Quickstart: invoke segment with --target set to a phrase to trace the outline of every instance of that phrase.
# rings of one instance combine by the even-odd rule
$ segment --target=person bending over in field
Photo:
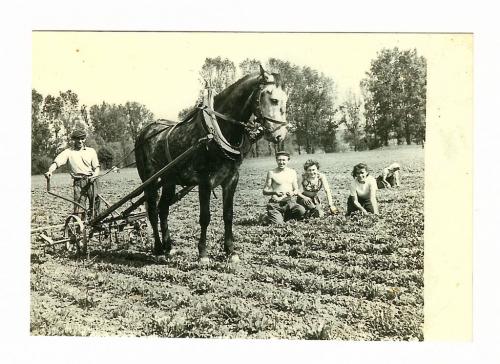
[[[400,165],[397,163],[393,163],[382,170],[382,172],[377,178],[377,185],[379,189],[383,188],[400,187]]]
[[[359,210],[363,215],[370,213],[379,214],[378,205],[376,197],[377,185],[375,178],[368,174],[368,168],[366,164],[361,163],[356,165],[355,165],[352,172],[353,180],[350,185],[350,194],[347,203],[347,216],[349,216]]]
[[[300,205],[304,207],[306,211],[305,217],[324,217],[324,212],[318,194],[321,189],[324,189],[327,197],[329,209],[332,214],[339,212],[335,206],[334,207],[331,191],[326,176],[322,173],[319,172],[320,166],[318,161],[312,160],[308,160],[304,165],[304,170],[305,172],[302,176],[302,180],[299,189],[297,201]]]
[[[276,153],[276,160],[277,166],[275,169],[268,171],[263,192],[264,196],[271,196],[266,208],[267,212],[268,220],[270,224],[282,224],[286,221],[292,219],[298,220],[302,219],[306,211],[304,207],[298,204],[295,200],[295,196],[299,193],[297,177],[296,171],[287,167],[290,159],[289,153],[282,151]]]
[[[70,174],[73,179],[73,183],[74,201],[75,201],[85,206],[88,199],[89,208],[94,211],[94,215],[98,210],[98,200],[94,198],[97,194],[97,181],[94,179],[99,175],[100,167],[96,151],[92,148],[85,146],[86,133],[82,130],[75,130],[71,135],[73,146],[64,150],[56,157],[45,174],[46,178],[50,179],[55,170],[68,162],[70,169]],[[74,205],[74,213],[81,213],[79,206]],[[96,200],[96,206],[92,206]]]

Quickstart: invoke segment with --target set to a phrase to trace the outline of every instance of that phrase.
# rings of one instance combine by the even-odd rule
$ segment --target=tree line
[[[356,95],[351,89],[340,101],[334,80],[309,66],[299,66],[287,61],[270,57],[264,66],[267,70],[280,74],[288,96],[287,113],[290,135],[278,148],[298,153],[333,152],[348,148],[356,151],[387,146],[392,141],[398,144],[421,144],[425,141],[426,69],[426,59],[418,55],[416,50],[400,50],[396,47],[392,49],[382,49],[372,61],[365,78],[360,81],[361,95]],[[208,81],[212,84],[216,92],[220,92],[243,75],[259,71],[259,60],[247,58],[237,65],[227,58],[206,58],[200,73],[200,95],[197,101],[202,99],[203,89]],[[261,140],[253,146],[251,156],[270,155],[274,149],[266,141]],[[180,111],[178,116],[180,120],[193,109],[194,105]]]
[[[261,140],[254,145],[249,155],[255,157],[272,154],[275,148],[285,149],[293,153],[333,152],[348,148],[356,151],[387,146],[392,141],[401,144],[421,143],[425,142],[426,61],[413,50],[401,50],[395,48],[381,50],[371,64],[365,78],[360,81],[361,94],[357,95],[350,90],[340,101],[334,79],[308,66],[300,66],[284,60],[270,57],[264,66],[269,72],[279,73],[288,96],[287,117],[289,124],[289,137],[278,147]],[[88,131],[87,144],[97,149],[103,167],[110,167],[114,162],[121,161],[123,165],[133,163],[134,159],[130,152],[137,134],[142,127],[154,120],[154,115],[145,105],[132,101],[121,104],[102,103],[88,107],[79,103],[78,95],[72,90],[44,96],[32,89],[32,173],[43,173],[56,154],[67,145],[72,130],[78,126]],[[218,93],[244,75],[259,71],[260,61],[248,58],[236,65],[226,57],[206,58],[199,72],[200,87],[198,97],[193,104],[179,111],[178,116],[180,121],[201,99],[208,81]]]
[[[154,120],[154,115],[145,105],[132,101],[121,104],[111,104],[104,102],[89,108],[85,105],[80,105],[78,95],[70,90],[60,93],[56,96],[50,95],[44,96],[33,88],[32,93],[32,138],[31,142],[32,164],[31,168],[32,174],[36,174],[45,172],[57,153],[66,147],[70,141],[70,135],[75,128],[81,128],[87,131],[87,139],[86,144],[96,149],[101,163],[105,169],[120,161],[123,166],[134,162],[134,157],[131,152],[136,138],[141,128]]]

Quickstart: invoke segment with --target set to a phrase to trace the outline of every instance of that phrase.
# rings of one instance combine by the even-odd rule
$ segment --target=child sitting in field
[[[379,189],[385,188],[398,187],[400,186],[400,165],[396,162],[383,169],[381,174],[377,178],[377,185]]]
[[[377,183],[374,177],[369,174],[367,164],[361,163],[354,166],[352,173],[354,179],[350,185],[350,195],[347,202],[347,212],[346,216],[351,216],[354,212],[359,211],[363,214],[373,213],[378,215],[378,205],[376,195],[377,187]]]
[[[318,194],[321,189],[324,189],[327,197],[329,209],[331,213],[336,213],[338,209],[334,206],[330,188],[326,176],[318,171],[320,167],[319,162],[312,160],[308,160],[304,165],[304,170],[305,172],[302,176],[302,180],[299,187],[300,191],[298,195],[297,202],[306,209],[306,213],[305,217],[324,217],[324,212]]]

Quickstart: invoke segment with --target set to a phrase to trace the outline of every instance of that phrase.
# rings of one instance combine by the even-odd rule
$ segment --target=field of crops
[[[212,199],[212,221],[208,232],[210,264],[207,268],[197,263],[197,241],[199,233],[197,193],[191,193],[171,209],[170,227],[178,251],[166,265],[154,264],[148,246],[114,246],[110,248],[90,244],[90,260],[71,258],[65,251],[43,249],[41,242],[33,235],[31,241],[31,335],[72,335],[253,338],[362,340],[423,340],[424,192],[424,152],[419,146],[386,150],[314,155],[328,179],[341,214],[307,221],[289,222],[281,227],[261,226],[266,200],[261,192],[266,171],[276,166],[273,157],[244,160],[235,201],[235,245],[242,261],[237,265],[227,265],[222,249],[222,223],[221,190],[216,190],[217,199]],[[344,217],[353,164],[364,162],[376,173],[395,160],[402,164],[402,188],[377,192],[381,216],[358,216],[348,219]],[[62,223],[72,207],[67,203],[49,196],[45,191],[45,179],[35,175],[32,179],[32,227]],[[112,203],[140,184],[135,168],[107,175],[101,182],[101,193]],[[54,175],[52,184],[57,193],[71,196],[70,177],[64,174]],[[289,166],[300,172],[303,164],[311,155],[293,156]]]

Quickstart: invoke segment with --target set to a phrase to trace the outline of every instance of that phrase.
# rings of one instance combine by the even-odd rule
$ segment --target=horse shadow
[[[146,252],[131,250],[106,250],[94,250],[89,253],[87,257],[82,257],[75,254],[69,259],[78,260],[83,260],[84,264],[107,263],[107,264],[120,265],[137,268],[152,265],[156,265],[157,263],[152,255]]]

